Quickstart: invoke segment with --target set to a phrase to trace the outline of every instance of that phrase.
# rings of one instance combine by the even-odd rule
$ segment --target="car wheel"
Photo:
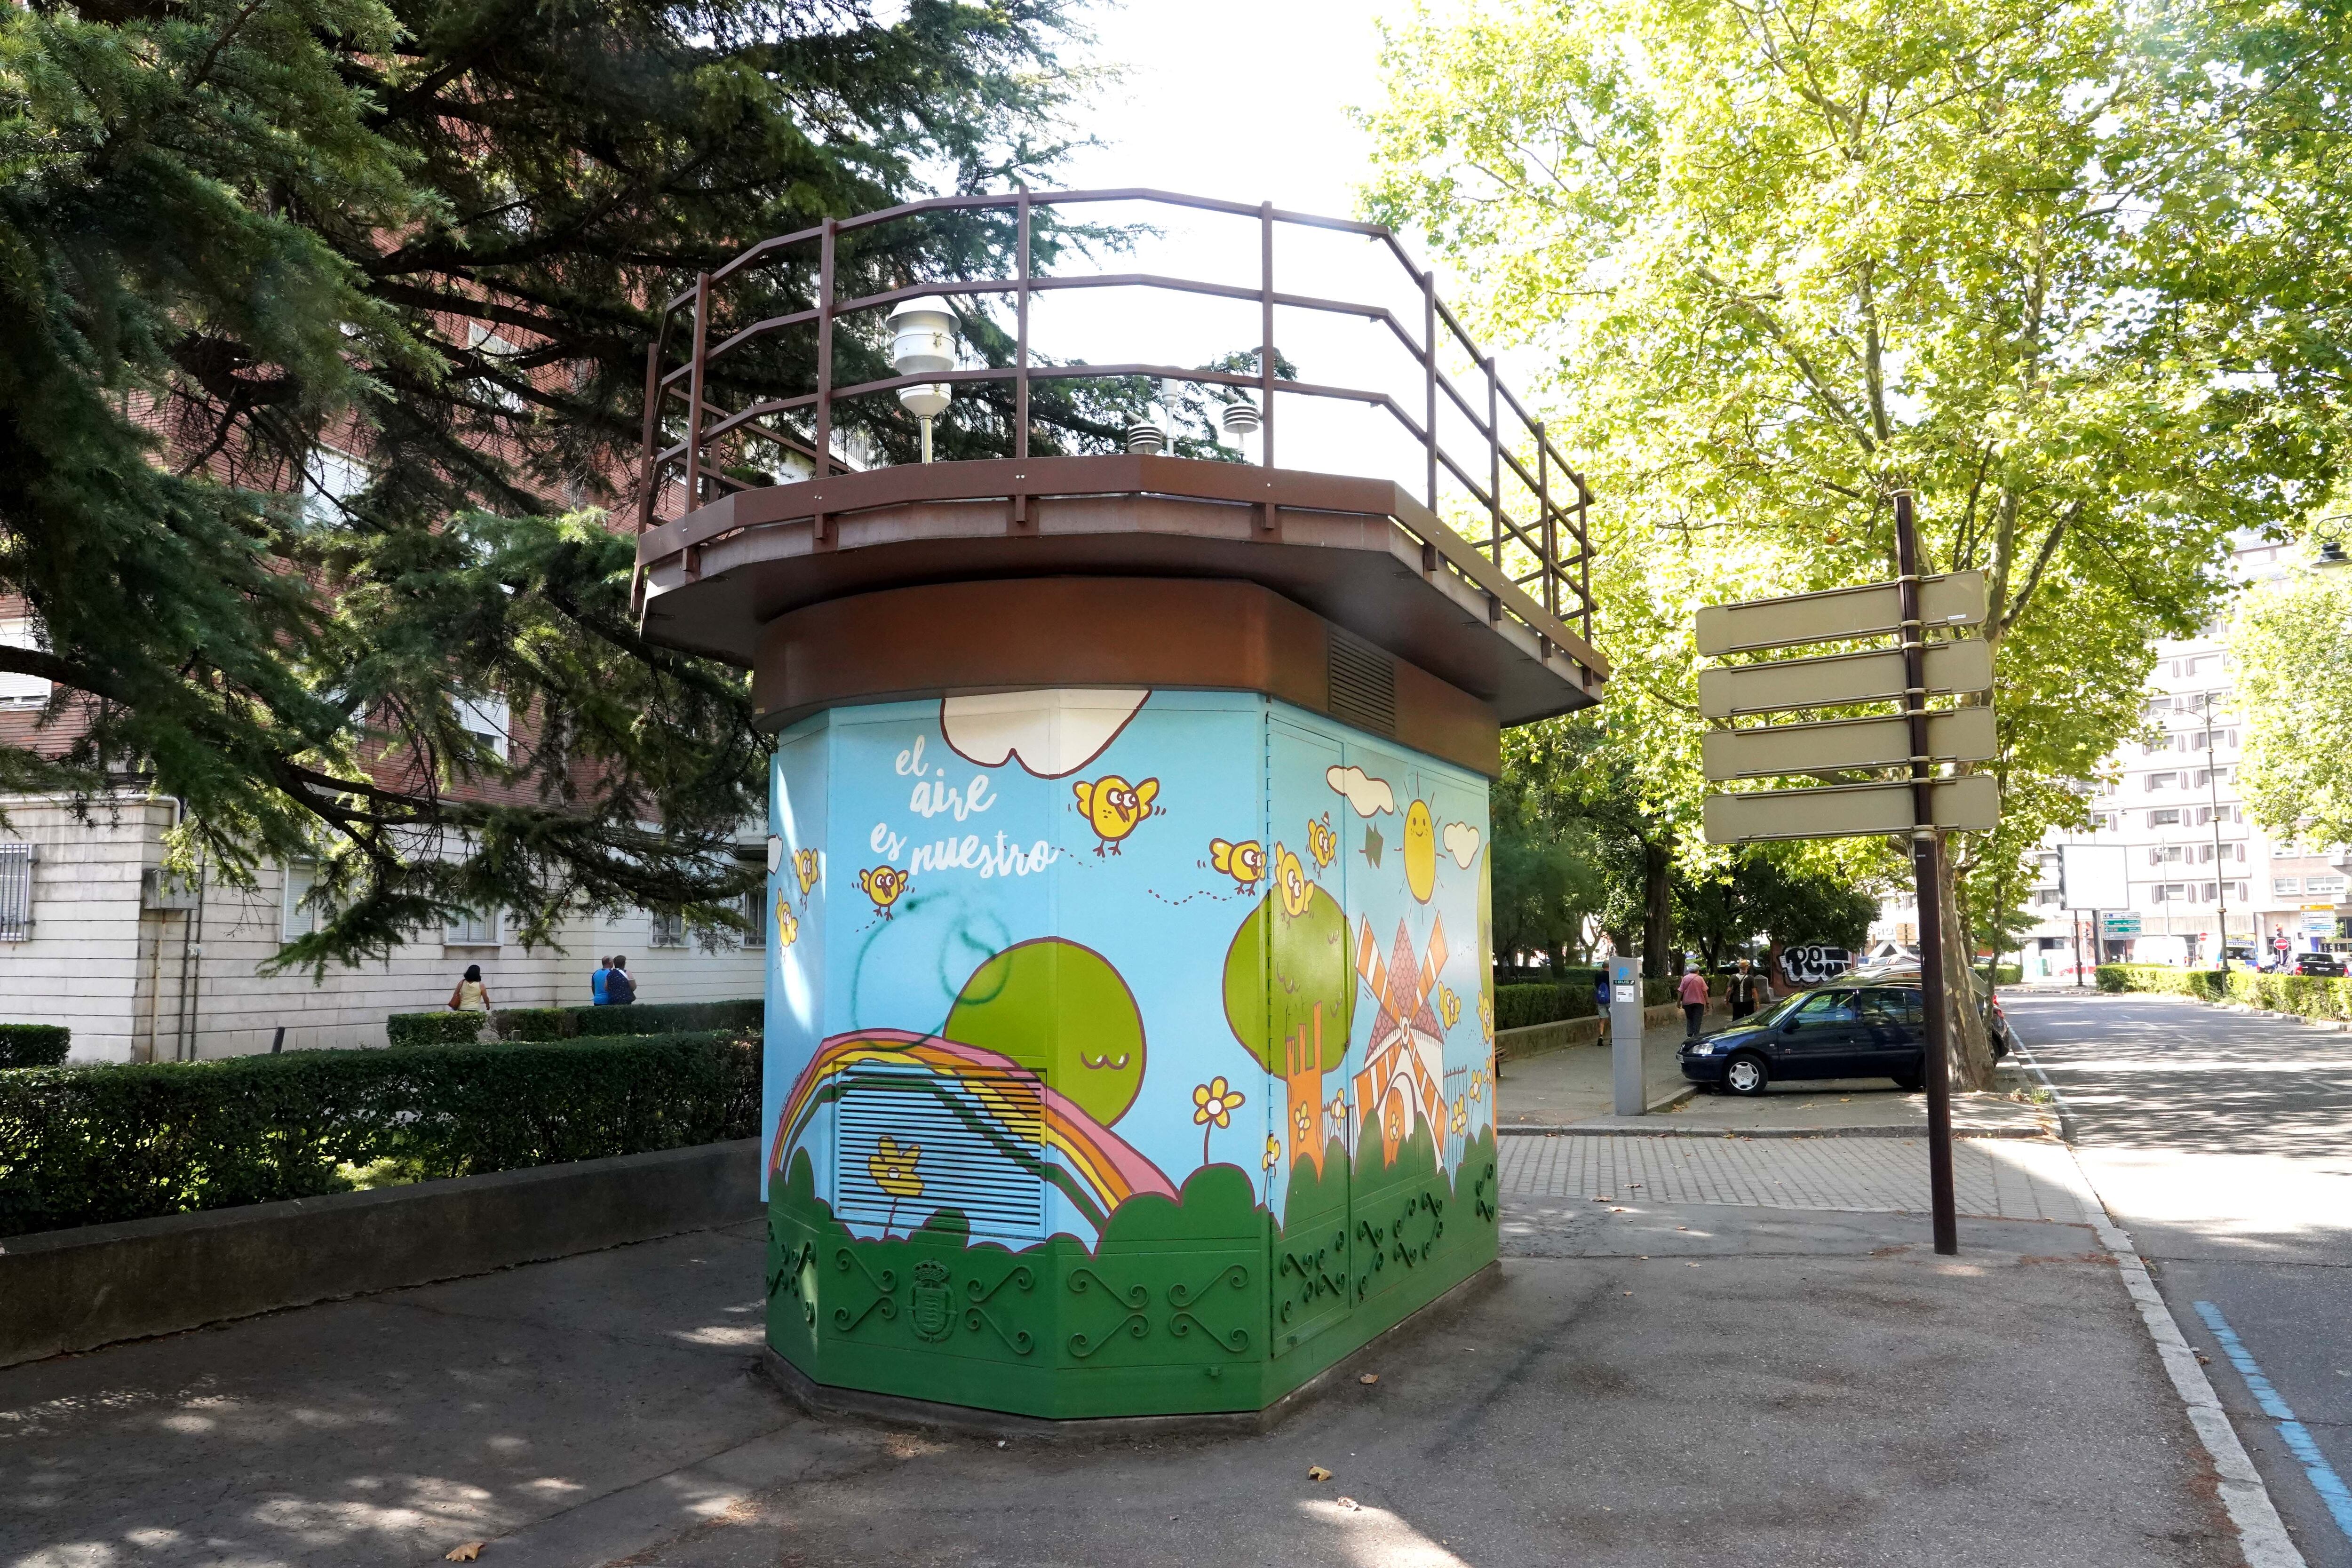
[[[1743,1053],[1732,1058],[1727,1066],[1723,1081],[1725,1088],[1733,1093],[1748,1096],[1761,1095],[1766,1090],[1769,1081],[1769,1071],[1763,1060],[1753,1053]]]
[[[1916,1092],[1924,1087],[1924,1076],[1916,1072],[1892,1074],[1894,1082],[1899,1090],[1906,1092]]]

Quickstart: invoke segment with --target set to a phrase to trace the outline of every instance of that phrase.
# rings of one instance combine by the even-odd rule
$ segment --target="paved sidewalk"
[[[1501,1064],[1498,1076],[1498,1124],[1560,1125],[1612,1113],[1612,1047],[1605,1039],[1598,1044],[1569,1047]],[[1643,1041],[1644,1076],[1649,1103],[1655,1104],[1692,1088],[1678,1069],[1677,1054],[1685,1034],[1680,1021],[1647,1030]]]
[[[1626,1204],[1707,1204],[1821,1210],[1923,1214],[1928,1209],[1927,1152],[1925,1139],[1824,1137],[1802,1139],[1680,1138],[1629,1134],[1618,1136],[1517,1136],[1500,1140],[1499,1187],[1507,1196],[1598,1200]],[[2089,1195],[2066,1149],[2054,1143],[2012,1140],[1974,1140],[1955,1143],[1955,1205],[1960,1214],[1998,1218],[2081,1223]]]
[[[2108,1258],[2081,1226],[1965,1218],[1958,1259],[1933,1257],[1922,1215],[1664,1201],[1664,1192],[1853,1203],[1903,1200],[1892,1142],[1535,1137],[1508,1139],[1515,1179],[1580,1190],[1542,1163],[1577,1152],[1654,1161],[1616,1202],[1506,1195],[1500,1285],[1441,1310],[1380,1354],[1376,1386],[1346,1382],[1265,1436],[1037,1448],[802,1418],[756,1374],[761,1234],[751,1225],[260,1319],[0,1372],[0,1563],[14,1568],[435,1564],[457,1543],[484,1540],[484,1568],[814,1568],[819,1564],[1378,1568],[1774,1568],[1817,1564],[2225,1568],[2240,1562],[2189,1426]]]

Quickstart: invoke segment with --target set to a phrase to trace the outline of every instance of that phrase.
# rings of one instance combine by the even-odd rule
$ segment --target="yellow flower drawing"
[[[1266,1142],[1263,1163],[1267,1170],[1275,1169],[1279,1163],[1281,1153],[1281,1144],[1278,1138],[1269,1135]]]
[[[1473,1101],[1482,1100],[1487,1075],[1483,1068],[1473,1071],[1470,1080],[1470,1097]]]
[[[1240,1091],[1229,1089],[1227,1080],[1220,1075],[1213,1079],[1208,1085],[1196,1086],[1193,1094],[1196,1110],[1194,1118],[1196,1124],[1205,1125],[1213,1121],[1220,1129],[1230,1125],[1231,1113],[1244,1103],[1245,1098]]]
[[[1457,1097],[1454,1104],[1451,1120],[1452,1130],[1457,1136],[1466,1131],[1467,1122],[1466,1100]]]
[[[881,1134],[868,1163],[869,1174],[879,1188],[893,1199],[908,1199],[921,1196],[924,1184],[916,1170],[923,1150],[919,1144],[899,1144],[890,1134]]]

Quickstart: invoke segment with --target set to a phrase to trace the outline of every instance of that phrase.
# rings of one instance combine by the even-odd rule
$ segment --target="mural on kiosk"
[[[1492,1048],[1485,780],[1247,693],[1045,690],[835,710],[786,733],[773,767],[772,819],[786,849],[772,882],[765,1168],[780,1213],[874,1244],[953,1234],[960,1247],[1108,1256],[1135,1206],[1156,1199],[1158,1234],[1263,1235],[1287,1215],[1343,1213],[1349,1171],[1360,1192],[1405,1166],[1448,1185],[1474,1147],[1492,1152]],[[919,1265],[845,1247],[827,1265],[884,1306],[956,1330],[956,1312],[1006,1356],[1030,1356],[992,1297],[967,1310]],[[772,1290],[800,1300],[814,1334],[823,1277],[814,1243],[772,1264]],[[1093,1356],[1104,1342],[1081,1331],[1059,1348],[1064,1358]],[[1255,1339],[1235,1326],[1210,1330],[1228,1351]],[[863,1331],[843,1306],[827,1331]]]

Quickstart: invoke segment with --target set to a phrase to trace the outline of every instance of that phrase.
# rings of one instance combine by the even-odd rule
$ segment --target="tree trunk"
[[[1957,1089],[1989,1090],[1993,1087],[1993,1066],[1989,1037],[1972,975],[1973,937],[1958,911],[1953,860],[1948,849],[1938,859],[1941,873],[1937,891],[1943,933],[1942,968],[1947,999],[1947,1052],[1951,1083]]]
[[[1669,951],[1673,939],[1668,871],[1671,860],[1671,842],[1643,840],[1644,900],[1643,943],[1643,973],[1650,978],[1665,978],[1671,975]]]

